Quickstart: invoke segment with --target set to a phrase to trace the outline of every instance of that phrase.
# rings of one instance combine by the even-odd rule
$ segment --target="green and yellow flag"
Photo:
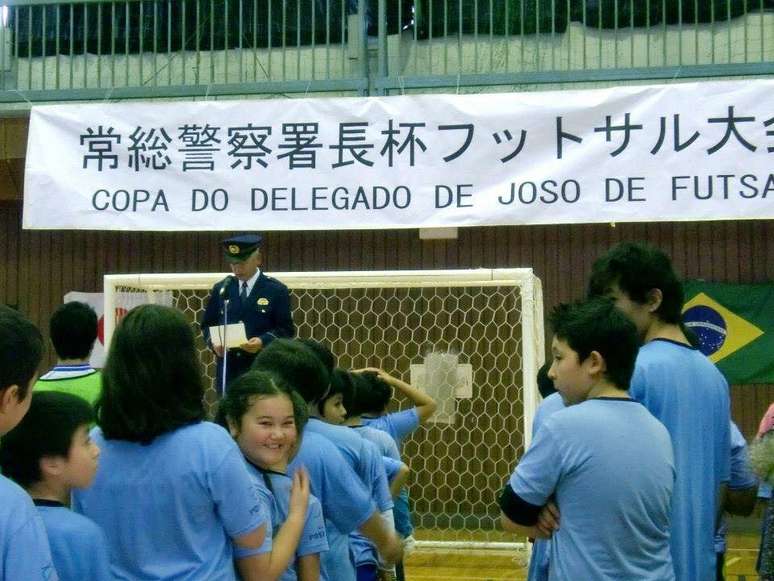
[[[683,318],[686,325],[698,338],[700,350],[716,363],[731,384],[774,383],[774,284],[738,285],[689,280],[684,283],[686,301],[683,310]]]

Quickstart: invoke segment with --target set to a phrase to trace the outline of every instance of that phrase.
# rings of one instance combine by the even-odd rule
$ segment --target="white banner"
[[[403,228],[487,225],[754,219],[774,218],[774,80],[745,80],[596,90],[489,94],[198,102],[96,104],[33,107],[31,116],[24,191],[24,227],[35,229],[182,230],[298,230]]]

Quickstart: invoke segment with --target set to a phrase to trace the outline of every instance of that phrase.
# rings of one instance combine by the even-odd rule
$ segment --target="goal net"
[[[428,392],[440,403],[436,415],[404,442],[402,453],[411,470],[409,493],[418,546],[454,548],[514,548],[513,537],[497,531],[499,493],[528,442],[537,398],[536,373],[544,357],[543,311],[541,285],[530,269],[479,269],[475,270],[296,273],[271,273],[290,288],[292,311],[298,337],[310,337],[329,345],[343,368],[378,367]],[[118,318],[131,306],[124,303],[139,292],[147,302],[171,303],[187,316],[195,330],[202,364],[211,386],[214,382],[215,360],[203,341],[198,324],[211,288],[225,273],[185,274],[105,275],[105,344],[109,341]],[[213,387],[207,389],[206,400],[212,413],[218,399]],[[411,403],[398,396],[394,409],[406,408]]]

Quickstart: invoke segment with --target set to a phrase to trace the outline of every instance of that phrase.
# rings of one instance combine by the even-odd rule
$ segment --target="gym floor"
[[[418,550],[410,555],[405,563],[407,581],[521,581],[526,580],[527,566],[527,558],[525,553],[518,551],[490,551],[434,550]],[[730,532],[728,539],[728,550],[726,556],[726,581],[758,581],[758,576],[755,570],[759,540],[759,534],[752,532]],[[418,538],[427,538],[432,535],[418,530]]]

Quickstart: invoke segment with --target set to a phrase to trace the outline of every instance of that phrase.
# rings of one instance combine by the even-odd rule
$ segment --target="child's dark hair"
[[[549,321],[557,338],[567,343],[572,350],[576,352],[581,362],[588,358],[592,351],[596,351],[603,357],[606,367],[606,378],[619,389],[628,390],[640,344],[636,327],[622,312],[616,309],[612,300],[605,298],[598,298],[581,303],[559,305],[550,314]]]
[[[49,323],[50,336],[56,352],[60,359],[86,359],[89,355],[97,338],[98,324],[98,318],[93,308],[84,303],[75,301],[62,304],[54,312]]]
[[[386,409],[392,397],[392,389],[389,384],[379,377],[377,373],[370,371],[357,374],[356,387],[356,402],[354,407],[360,412],[358,415],[366,414],[377,415],[382,414]]]
[[[296,428],[299,436],[308,420],[308,414],[307,407],[301,396],[286,385],[279,376],[268,372],[252,370],[236,378],[230,383],[226,394],[219,404],[216,416],[216,422],[228,429],[230,423],[240,426],[244,416],[257,398],[281,395],[287,396],[292,404]]]
[[[288,387],[301,395],[305,402],[315,404],[325,396],[329,388],[330,375],[323,364],[311,349],[299,341],[291,339],[276,339],[258,353],[252,365],[252,369],[273,373],[281,378]]]
[[[42,479],[40,468],[40,460],[46,457],[68,457],[76,430],[82,426],[88,426],[94,421],[94,413],[91,405],[80,397],[67,393],[48,391],[33,393],[29,410],[19,424],[0,440],[0,471],[23,487],[28,488]]]
[[[327,369],[329,373],[332,373],[336,367],[336,358],[335,356],[328,346],[314,339],[307,338],[296,339],[313,351]]]
[[[653,289],[659,289],[662,294],[662,301],[656,313],[663,322],[671,324],[679,324],[682,318],[681,314],[684,298],[683,287],[672,267],[671,261],[663,251],[651,245],[642,243],[626,242],[612,248],[594,263],[588,289],[588,297],[606,296],[615,284],[635,302],[643,304],[647,301],[648,293]]]
[[[203,381],[191,326],[183,314],[173,308],[156,305],[142,305],[131,310],[119,324],[114,335],[103,374],[102,392],[96,403],[98,422],[106,438],[149,443],[158,436],[205,418]]]
[[[321,413],[328,399],[338,394],[342,394],[342,403],[346,411],[347,418],[356,414],[350,410],[353,405],[354,389],[354,375],[347,370],[336,367],[331,375],[330,388],[323,398],[318,402],[318,407]]]
[[[0,304],[0,392],[13,385],[18,386],[17,396],[20,402],[27,396],[28,388],[41,360],[43,348],[43,341],[40,331],[18,311]]]
[[[540,393],[541,397],[545,398],[557,391],[553,382],[548,375],[548,371],[550,367],[550,363],[544,363],[538,371],[536,380],[539,393]]]

